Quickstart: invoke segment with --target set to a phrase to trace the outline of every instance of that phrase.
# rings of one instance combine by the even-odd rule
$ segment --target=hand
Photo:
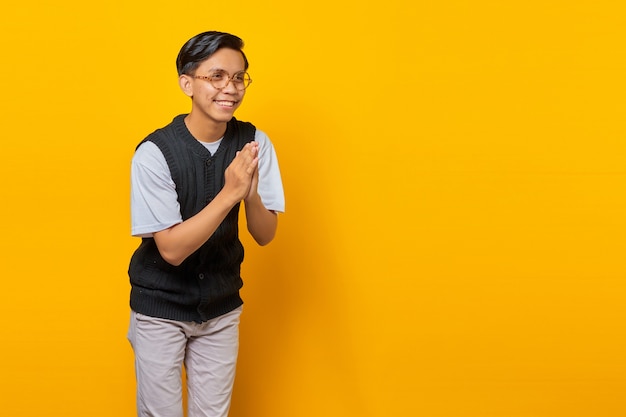
[[[250,142],[245,145],[236,155],[232,162],[227,168],[225,172],[225,183],[223,191],[229,194],[237,203],[246,197],[250,194],[253,181],[256,185],[258,182],[258,143],[254,142]],[[253,179],[256,175],[256,180]]]
[[[259,175],[258,166],[257,166],[252,175],[250,188],[248,193],[245,199],[247,201],[253,198],[258,195],[258,187]]]

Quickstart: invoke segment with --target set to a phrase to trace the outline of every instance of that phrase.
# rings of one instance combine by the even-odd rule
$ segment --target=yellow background
[[[132,352],[125,338],[128,316],[127,262],[138,241],[129,235],[129,163],[135,145],[147,134],[189,109],[188,99],[178,90],[174,61],[180,47],[192,35],[211,29],[233,32],[244,38],[254,80],[238,118],[252,121],[270,135],[278,151],[286,189],[287,214],[281,216],[277,240],[260,249],[244,234],[247,247],[240,360],[231,417],[379,417],[396,416],[453,417],[626,416],[625,258],[626,240],[625,48],[626,9],[621,1],[433,1],[391,0],[380,3],[322,1],[301,3],[283,0],[225,2],[113,1],[96,3],[65,0],[4,3],[0,14],[2,151],[0,338],[1,366],[0,409],[3,416],[134,416],[134,376]]]

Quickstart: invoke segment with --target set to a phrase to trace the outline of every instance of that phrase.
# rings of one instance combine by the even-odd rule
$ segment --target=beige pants
[[[239,342],[238,327],[242,306],[231,312],[201,324],[190,322],[181,322],[151,317],[132,312],[128,334],[128,338],[134,350],[137,385],[137,409],[139,417],[183,417],[182,396],[182,366],[184,365],[187,378],[188,417],[227,417],[230,406],[231,394],[234,381]]]

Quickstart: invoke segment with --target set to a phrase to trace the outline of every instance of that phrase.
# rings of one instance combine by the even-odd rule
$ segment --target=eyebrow
[[[218,67],[208,68],[208,72],[224,72],[230,74],[229,72],[222,68]],[[247,71],[244,69],[246,68],[239,70],[238,70],[233,73],[234,74]]]

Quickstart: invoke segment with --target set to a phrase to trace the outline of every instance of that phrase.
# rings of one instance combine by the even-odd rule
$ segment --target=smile
[[[238,103],[235,101],[225,101],[215,100],[214,102],[217,104],[221,106],[228,107],[233,107]]]

